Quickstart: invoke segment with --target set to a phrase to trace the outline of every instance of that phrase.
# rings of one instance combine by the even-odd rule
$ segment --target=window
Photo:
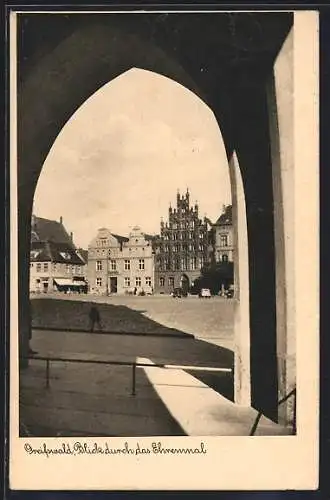
[[[141,277],[136,277],[135,282],[136,287],[140,287],[141,285]]]
[[[126,270],[130,270],[130,260],[125,260],[124,263],[124,269]]]
[[[100,260],[96,261],[96,270],[98,271],[102,271],[102,261],[98,261]]]
[[[165,261],[165,270],[169,270],[170,268],[170,262],[168,258],[166,258]]]
[[[223,247],[224,247],[228,246],[228,236],[223,234],[221,235],[220,236],[220,246]]]
[[[36,266],[36,270],[37,272],[41,272],[41,263],[37,263]]]
[[[144,270],[145,268],[145,263],[144,259],[139,259],[139,268],[140,270]]]
[[[53,263],[53,271],[56,272],[57,268],[57,267],[56,263]]]
[[[70,272],[70,265],[68,264],[66,264],[66,273],[69,274]]]
[[[201,231],[199,234],[199,238],[202,239],[203,239],[204,235]]]
[[[183,257],[181,260],[181,268],[182,270],[186,270],[187,266],[187,263],[185,258]]]
[[[171,287],[175,286],[174,285],[174,277],[169,277],[168,280],[168,285]]]
[[[180,260],[178,257],[175,262],[175,268],[176,270],[180,270]]]
[[[107,246],[108,243],[106,238],[101,238],[101,246]]]
[[[146,286],[151,286],[151,277],[147,277],[146,276],[145,281]]]
[[[102,279],[103,278],[99,277],[97,278],[96,279],[96,286],[101,287],[102,285]]]
[[[129,277],[125,277],[124,282],[124,286],[126,287],[130,287],[130,279]]]
[[[116,260],[112,259],[110,261],[110,266],[112,271],[116,271]]]
[[[192,230],[190,233],[190,236],[193,240],[194,238],[194,233]]]
[[[32,263],[30,263],[30,268],[33,268],[34,266],[34,264]]]
[[[173,240],[177,240],[177,233],[173,233]]]
[[[200,251],[203,251],[204,249],[203,243],[200,243],[199,248]]]
[[[162,275],[159,280],[160,286],[160,287],[164,287],[165,285],[165,279]]]
[[[203,257],[200,257],[199,260],[199,265],[200,269],[202,269],[204,262],[204,261]]]
[[[80,274],[81,269],[80,266],[76,266],[76,274]]]
[[[228,255],[227,254],[223,254],[222,257],[222,261],[224,262],[228,262]]]
[[[46,261],[43,266],[43,271],[46,272],[48,271],[48,264]]]

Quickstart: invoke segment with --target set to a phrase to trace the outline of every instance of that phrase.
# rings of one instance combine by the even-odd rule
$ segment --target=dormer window
[[[30,253],[30,257],[33,259],[35,259],[39,256],[41,252],[37,250],[32,250]]]
[[[71,257],[70,253],[66,252],[60,252],[61,257],[66,260],[70,260],[71,258]]]

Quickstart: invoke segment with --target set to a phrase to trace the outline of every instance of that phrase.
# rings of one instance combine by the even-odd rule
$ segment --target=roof
[[[56,243],[49,241],[40,241],[38,242],[31,242],[30,258],[31,262],[45,262],[50,261],[58,263],[62,263],[76,265],[84,265],[85,263],[76,250],[66,243]]]
[[[220,216],[216,222],[215,225],[232,225],[232,205],[227,205],[224,209],[223,213]]]
[[[144,233],[144,236],[145,240],[150,241],[154,241],[158,238],[157,237],[156,235],[152,235]]]
[[[118,241],[118,242],[122,243],[120,242],[128,242],[129,240],[129,238],[119,235],[112,233],[111,233],[113,237],[115,237]]]
[[[78,251],[81,257],[82,257],[86,264],[88,261],[88,250],[87,250],[80,248],[79,247]]]
[[[55,243],[60,243],[69,245],[71,248],[75,248],[70,236],[67,232],[65,228],[62,223],[44,218],[34,216],[32,226],[32,240],[40,239],[38,241],[51,241]]]

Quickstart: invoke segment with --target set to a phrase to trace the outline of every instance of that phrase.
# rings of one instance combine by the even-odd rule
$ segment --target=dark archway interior
[[[211,107],[220,125],[228,157],[236,150],[242,174],[246,199],[249,247],[251,350],[252,404],[272,419],[277,420],[277,397],[275,269],[272,175],[266,90],[266,83],[272,74],[273,63],[293,23],[293,15],[289,13],[149,14],[127,14],[22,14],[18,16],[18,181],[20,354],[24,355],[30,330],[29,293],[29,272],[30,220],[34,192],[43,163],[56,137],[65,123],[85,100],[102,86],[132,67],[150,70],[171,78],[194,92]]]

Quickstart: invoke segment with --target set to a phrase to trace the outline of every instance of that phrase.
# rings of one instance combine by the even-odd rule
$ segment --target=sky
[[[44,163],[34,196],[34,215],[59,221],[62,215],[64,225],[68,232],[73,232],[75,245],[86,248],[101,227],[107,227],[113,233],[127,235],[134,225],[139,225],[144,232],[152,234],[159,233],[161,216],[167,221],[169,203],[175,206],[177,189],[184,194],[189,187],[192,203],[198,200],[201,218],[206,215],[214,222],[219,217],[223,205],[231,202],[228,163],[220,130],[212,111],[194,94],[179,84],[167,78],[145,70],[131,69],[94,93],[72,116],[58,135]]]

